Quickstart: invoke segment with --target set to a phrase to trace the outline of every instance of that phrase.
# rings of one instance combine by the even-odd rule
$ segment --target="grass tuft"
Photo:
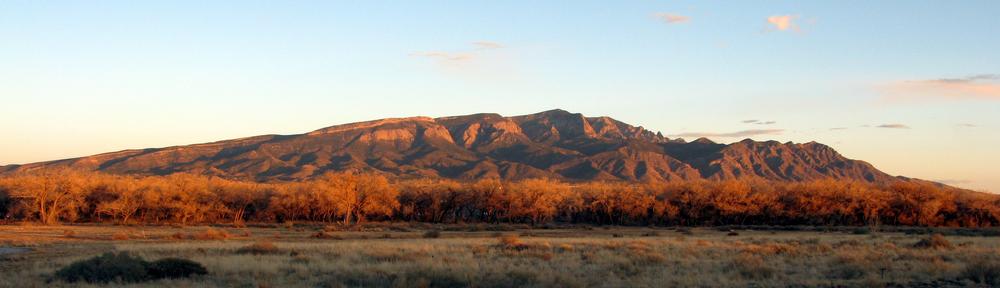
[[[274,254],[278,254],[280,251],[276,245],[269,241],[259,241],[246,246],[242,247],[236,250],[236,254],[251,254],[255,255]]]
[[[914,248],[931,249],[951,249],[954,247],[942,234],[936,233],[927,238],[922,239],[912,245]]]

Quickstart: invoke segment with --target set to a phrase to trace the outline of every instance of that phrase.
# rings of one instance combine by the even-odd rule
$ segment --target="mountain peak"
[[[700,137],[690,143],[708,144],[715,144],[717,143],[705,137]]]
[[[330,171],[372,171],[404,177],[437,177],[470,180],[484,178],[518,179],[539,177],[569,180],[670,181],[681,179],[699,179],[718,180],[742,178],[758,178],[786,181],[801,181],[829,178],[884,183],[898,181],[864,162],[845,158],[827,146],[813,142],[800,144],[746,140],[728,145],[718,144],[706,138],[687,143],[679,139],[671,141],[660,134],[607,117],[590,117],[558,109],[512,117],[489,113],[434,118],[424,117],[391,118],[337,125],[298,135],[268,135],[192,145],[140,150],[129,150],[73,159],[3,167],[2,174],[62,167],[128,174],[153,174],[190,173],[266,181],[293,181],[309,179]]]
[[[359,122],[337,125],[319,129],[306,134],[309,135],[317,135],[334,133],[352,130],[364,129],[376,127],[384,125],[401,123],[406,122],[435,122],[433,118],[422,116],[415,116],[417,117],[394,118],[388,118],[376,120]]]

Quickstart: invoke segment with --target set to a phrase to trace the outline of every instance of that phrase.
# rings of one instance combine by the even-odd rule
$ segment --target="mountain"
[[[720,180],[754,177],[782,181],[801,181],[831,178],[857,180],[882,184],[904,179],[891,176],[862,161],[847,159],[828,146],[813,142],[802,144],[746,140],[726,145],[704,139],[688,142],[678,139],[669,139],[660,134],[607,117],[589,117],[561,110],[553,110],[529,115],[506,117],[496,114],[479,114],[437,118],[419,117],[386,119],[333,126],[298,135],[267,135],[202,144],[115,152],[64,160],[0,167],[0,174],[55,168],[67,168],[120,173],[161,175],[182,172],[261,181],[290,181],[306,179],[331,171],[357,170],[382,172],[403,177],[441,177],[466,180],[486,178],[519,179],[545,177],[571,181],[582,180],[666,181],[699,179]]]

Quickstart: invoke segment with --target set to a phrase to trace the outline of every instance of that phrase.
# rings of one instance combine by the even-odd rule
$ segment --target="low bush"
[[[311,235],[312,238],[319,239],[327,239],[342,240],[343,238],[337,235],[328,233],[323,231],[319,231]]]
[[[125,252],[120,253],[108,253],[92,258],[75,262],[55,272],[55,277],[66,282],[78,282],[80,281],[94,283],[123,282],[123,283],[145,281],[151,278],[148,274],[148,269],[149,263],[145,261],[141,258],[130,255]]]
[[[120,231],[115,233],[111,236],[112,241],[113,240],[122,241],[131,239],[130,238],[130,237],[127,233]]]
[[[207,274],[207,269],[199,263],[190,260],[178,258],[164,258],[150,263],[148,272],[151,277],[155,279],[170,278],[184,278],[199,275],[203,275]]]
[[[177,258],[167,258],[158,260],[151,263],[146,261],[140,257],[131,255],[126,252],[119,253],[108,253],[95,257],[75,262],[55,272],[55,278],[66,282],[110,283],[108,282],[130,283],[170,278],[181,278],[207,274],[207,269],[199,263],[190,260]]]
[[[180,232],[176,232],[170,236],[171,239],[178,240],[183,240],[192,238],[192,236],[184,234],[185,233]]]
[[[500,236],[499,239],[501,246],[506,247],[513,247],[522,245],[522,243],[517,235],[513,234],[507,234]]]
[[[441,236],[441,232],[438,230],[428,230],[430,231],[426,231],[423,235],[423,238],[438,238]]]
[[[193,236],[198,240],[224,240],[230,237],[225,231],[216,229],[210,228]]]

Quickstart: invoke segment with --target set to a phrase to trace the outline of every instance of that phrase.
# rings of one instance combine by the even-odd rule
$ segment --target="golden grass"
[[[953,244],[953,249],[926,249],[913,247],[913,243],[930,237],[889,233],[862,236],[849,233],[739,231],[737,236],[727,236],[728,232],[705,229],[678,232],[665,229],[644,228],[521,230],[505,232],[448,232],[447,237],[424,239],[424,233],[441,227],[335,232],[338,238],[312,237],[324,228],[297,224],[294,229],[253,227],[237,229],[210,227],[0,226],[0,247],[15,245],[33,248],[30,252],[0,256],[0,280],[0,287],[56,287],[72,285],[59,282],[46,283],[53,272],[69,263],[110,251],[127,251],[148,259],[181,257],[205,264],[210,274],[197,278],[165,280],[133,285],[137,287],[191,287],[214,286],[237,287],[442,287],[470,286],[487,287],[642,287],[687,286],[734,287],[759,286],[838,286],[935,285],[945,281],[961,284],[990,283],[1000,278],[1000,239],[984,237],[938,236]],[[200,240],[196,237],[172,238],[172,234],[197,235],[213,228],[229,238]],[[239,253],[242,248],[267,245],[269,253]],[[109,240],[119,231],[131,236],[129,240]],[[65,230],[74,230],[73,238],[63,236]]]

